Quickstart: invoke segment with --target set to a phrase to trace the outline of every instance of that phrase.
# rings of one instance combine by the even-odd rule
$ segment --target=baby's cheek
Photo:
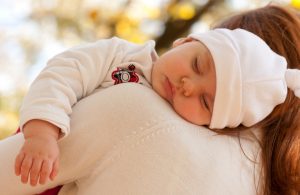
[[[197,125],[207,125],[209,121],[206,121],[205,116],[201,116],[201,108],[198,107],[200,106],[195,103],[186,101],[184,102],[176,102],[174,105],[174,109],[181,117],[190,122]]]

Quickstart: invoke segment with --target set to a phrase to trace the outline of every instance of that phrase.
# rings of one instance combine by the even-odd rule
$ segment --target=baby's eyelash
[[[195,59],[192,66],[193,70],[197,73],[201,73],[200,72],[198,68],[198,61],[196,57]]]
[[[207,110],[210,110],[209,107],[208,103],[205,97],[203,95],[202,97],[204,105]]]

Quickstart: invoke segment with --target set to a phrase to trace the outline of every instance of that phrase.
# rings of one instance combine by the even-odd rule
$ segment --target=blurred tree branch
[[[209,0],[205,5],[201,6],[199,6],[196,10],[196,14],[191,19],[187,20],[175,20],[172,18],[170,16],[165,24],[165,30],[163,34],[159,37],[156,40],[156,48],[158,51],[163,49],[164,48],[170,47],[171,43],[176,39],[181,36],[184,36],[186,33],[196,21],[197,21],[214,6],[215,6],[220,3],[224,3],[224,0]],[[173,1],[169,4],[175,4],[181,1],[179,0],[175,1]]]

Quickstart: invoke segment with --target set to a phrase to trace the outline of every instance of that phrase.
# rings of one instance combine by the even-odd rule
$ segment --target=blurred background
[[[0,0],[0,119],[0,140],[11,134],[18,128],[18,113],[23,97],[32,81],[46,64],[47,60],[56,54],[72,46],[105,38],[117,36],[139,44],[151,39],[157,40],[156,48],[160,54],[171,45],[173,40],[192,32],[199,32],[207,30],[218,21],[236,12],[264,6],[270,3],[279,4],[292,7],[300,11],[300,0],[181,0],[21,0]]]

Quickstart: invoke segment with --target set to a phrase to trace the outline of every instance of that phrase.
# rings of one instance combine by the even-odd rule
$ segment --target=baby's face
[[[213,110],[214,100],[216,89],[216,76],[214,63],[209,51],[201,42],[193,40],[189,38],[185,38],[175,45],[176,46],[164,54],[154,63],[152,73],[152,84],[153,88],[158,94],[169,102],[177,113],[189,122],[199,125],[209,125],[211,120]]]

